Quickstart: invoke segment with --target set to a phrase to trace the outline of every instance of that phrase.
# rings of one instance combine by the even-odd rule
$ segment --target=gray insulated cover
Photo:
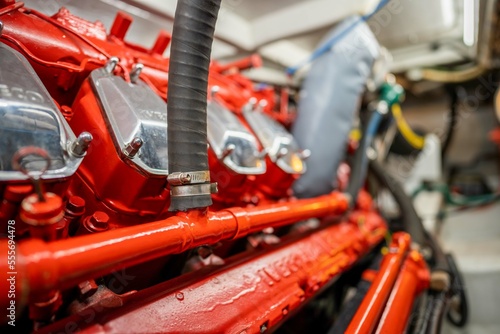
[[[294,185],[295,194],[299,197],[313,197],[331,192],[336,187],[336,172],[340,163],[344,158],[349,133],[354,121],[354,116],[359,106],[361,97],[365,89],[365,84],[371,73],[372,66],[380,51],[379,44],[367,24],[363,21],[358,24],[342,39],[336,43],[332,49],[316,60],[305,78],[298,107],[298,115],[293,127],[292,132],[301,148],[311,150],[307,171]],[[338,25],[325,38],[326,42],[361,18],[350,17]]]

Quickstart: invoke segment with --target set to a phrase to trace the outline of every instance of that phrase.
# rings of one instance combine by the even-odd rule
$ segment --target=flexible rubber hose
[[[176,9],[172,35],[167,102],[168,102],[168,151],[169,173],[182,172],[208,171],[207,136],[207,95],[208,75],[214,31],[221,0],[179,0]],[[175,211],[206,207],[212,204],[210,193],[200,195],[176,197],[171,198],[170,210]]]
[[[468,300],[465,291],[465,283],[463,278],[460,272],[457,267],[454,259],[451,254],[447,254],[446,257],[451,271],[453,276],[452,293],[459,296],[459,308],[458,312],[453,312],[449,311],[447,314],[447,319],[454,325],[458,327],[464,327],[468,323],[469,313],[469,309]],[[454,316],[458,314],[458,318]]]
[[[403,137],[414,149],[418,150],[422,150],[424,146],[425,142],[425,138],[419,135],[413,131],[406,121],[402,113],[401,108],[399,104],[393,104],[391,110],[399,131]]]
[[[460,83],[474,79],[482,75],[487,69],[482,65],[478,64],[468,68],[453,71],[451,70],[423,69],[421,75],[423,79],[431,81],[447,83]]]
[[[446,127],[445,137],[442,143],[441,152],[441,157],[443,162],[448,151],[454,135],[455,131],[456,124],[458,120],[458,106],[459,100],[457,92],[455,86],[447,86],[447,91],[450,97],[450,108],[449,117]]]
[[[374,111],[371,116],[369,121],[363,134],[360,147],[356,151],[353,164],[350,181],[346,192],[351,196],[352,200],[351,204],[355,203],[360,190],[362,187],[367,175],[369,161],[367,153],[368,148],[370,147],[378,130],[380,124],[383,118],[383,115],[377,111]]]
[[[447,308],[447,298],[445,292],[439,292],[429,291],[427,294],[427,298],[424,310],[421,313],[416,326],[415,330],[412,332],[415,334],[439,334],[441,330],[442,321]]]
[[[439,269],[448,271],[448,264],[444,253],[432,236],[428,234],[424,227],[422,222],[415,209],[411,198],[406,194],[404,190],[398,182],[388,174],[380,163],[376,161],[370,161],[370,171],[377,181],[387,188],[394,198],[399,207],[401,213],[405,231],[411,235],[413,241],[421,245],[429,246],[432,251],[434,262],[433,269]]]

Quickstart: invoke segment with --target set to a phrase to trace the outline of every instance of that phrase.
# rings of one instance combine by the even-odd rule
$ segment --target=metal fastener
[[[126,145],[122,151],[127,157],[132,158],[136,155],[144,143],[142,139],[138,137],[134,137],[131,142]]]
[[[119,62],[119,58],[117,57],[111,57],[108,61],[104,66],[104,70],[108,73],[112,75],[116,67]]]
[[[145,66],[141,63],[135,63],[133,67],[131,72],[130,73],[130,79],[132,83],[137,83],[137,82],[144,67]]]
[[[101,232],[109,229],[109,216],[105,213],[101,211],[95,211],[92,216],[89,217],[85,220],[84,225],[87,230],[91,232]]]
[[[69,151],[72,155],[79,157],[83,156],[87,151],[93,139],[93,137],[91,133],[87,132],[82,132],[78,137],[71,145]]]

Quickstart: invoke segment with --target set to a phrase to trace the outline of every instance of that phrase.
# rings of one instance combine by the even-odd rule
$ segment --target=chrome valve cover
[[[74,174],[84,156],[69,153],[71,144],[76,138],[69,126],[58,110],[50,95],[29,63],[20,53],[0,42],[0,181],[14,181],[25,180],[29,177],[15,168],[12,159],[21,148],[35,147],[46,152],[48,156],[44,158],[34,155],[25,157],[22,161],[22,167],[27,171],[38,171],[45,170],[47,166],[47,160],[50,160],[50,167],[42,174],[42,179],[57,179],[66,178]]]
[[[305,173],[306,169],[305,159],[308,157],[309,153],[301,150],[292,135],[285,128],[285,127],[257,108],[253,108],[250,103],[243,111],[243,115],[250,126],[265,149],[271,161],[279,167],[285,172],[291,174],[301,174]]]
[[[105,116],[106,121],[118,153],[125,161],[129,161],[133,166],[150,176],[166,176],[168,172],[167,125],[167,104],[146,84],[140,80],[136,80],[135,83],[125,81],[122,77],[113,75],[107,67],[103,67],[92,72],[90,78],[91,83]]]
[[[238,174],[253,175],[265,174],[266,166],[263,153],[259,152],[257,140],[253,134],[248,131],[238,118],[230,111],[216,101],[214,100],[208,102],[207,120],[208,124],[208,141],[219,160],[227,167]]]

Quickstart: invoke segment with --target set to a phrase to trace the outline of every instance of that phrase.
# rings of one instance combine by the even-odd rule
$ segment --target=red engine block
[[[0,224],[10,237],[0,240],[0,278],[5,282],[15,269],[17,279],[6,288],[15,291],[15,300],[2,290],[0,305],[4,310],[14,303],[18,311],[29,306],[29,317],[40,332],[142,332],[189,333],[212,332],[251,333],[262,332],[281,323],[330,284],[333,278],[344,272],[381,243],[387,232],[387,225],[375,210],[370,195],[363,193],[353,211],[349,211],[349,197],[338,192],[311,199],[295,199],[290,186],[299,176],[304,164],[298,153],[291,160],[292,170],[285,171],[267,151],[262,139],[256,142],[268,169],[261,175],[238,173],[227,167],[212,146],[208,148],[211,179],[219,184],[219,193],[213,195],[214,205],[208,210],[195,210],[174,214],[169,212],[169,190],[166,176],[151,176],[135,168],[118,154],[102,105],[89,78],[93,71],[105,67],[113,56],[120,59],[112,74],[131,84],[135,64],[144,64],[139,78],[158,96],[166,101],[169,61],[163,55],[170,41],[170,33],[161,31],[151,50],[129,43],[124,38],[133,18],[124,13],[118,14],[108,34],[100,22],[91,23],[73,15],[64,8],[52,17],[24,7],[20,2],[0,0],[0,20],[4,25],[0,41],[18,51],[29,61],[75,133],[90,132],[94,139],[75,175],[71,178],[47,182],[44,186],[58,201],[43,201],[32,207],[26,207],[27,199],[37,200],[32,187],[24,182],[0,185],[4,195],[0,210]],[[278,124],[280,131],[292,123],[294,115],[288,105],[288,92],[254,83],[240,74],[240,70],[261,64],[261,60],[257,55],[229,64],[212,63],[209,78],[210,99],[228,109],[250,134],[257,138],[259,134],[243,113],[249,105]],[[418,253],[409,251],[409,235],[395,235],[391,250],[397,249],[397,253],[387,255],[380,276],[389,271],[390,281],[383,277],[374,279],[374,287],[382,286],[385,295],[375,315],[369,305],[360,309],[359,318],[368,313],[366,327],[373,331],[380,319],[379,328],[404,328],[409,316],[409,308],[398,318],[391,309],[391,305],[409,305],[428,283],[428,269]],[[110,274],[128,267],[133,277],[140,276],[137,293],[134,285],[114,289]],[[184,254],[187,265],[170,276],[165,270],[175,267],[175,254]],[[315,218],[322,222],[301,225],[290,232],[284,226]],[[14,250],[16,267],[10,267],[8,254]],[[241,239],[248,237],[247,252],[241,252]],[[199,256],[198,262],[191,262],[195,250]],[[382,321],[382,307],[388,301]]]

